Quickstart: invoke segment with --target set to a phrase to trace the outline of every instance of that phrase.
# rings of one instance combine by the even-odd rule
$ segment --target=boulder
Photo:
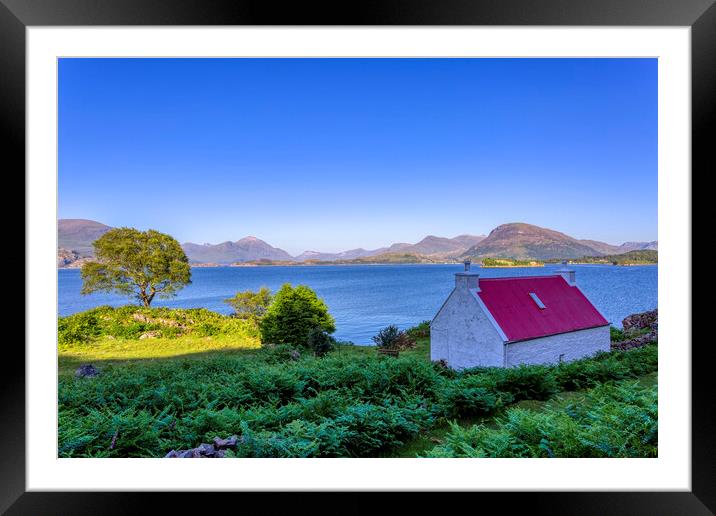
[[[94,377],[99,375],[100,371],[91,364],[86,364],[80,366],[75,372],[75,377],[81,378],[88,377]]]
[[[232,436],[225,439],[223,439],[216,437],[213,439],[214,447],[218,450],[232,449],[236,448],[236,446],[239,438],[235,435]]]
[[[197,447],[186,450],[172,450],[164,456],[167,458],[223,458],[227,449],[233,449],[241,439],[235,435],[224,439],[215,436],[213,444],[206,443],[202,443]]]
[[[161,331],[159,330],[153,330],[141,334],[139,337],[140,340],[145,339],[157,338],[161,336]]]

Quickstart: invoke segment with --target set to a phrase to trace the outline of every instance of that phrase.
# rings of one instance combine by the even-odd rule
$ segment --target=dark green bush
[[[267,344],[290,344],[304,347],[308,345],[308,335],[315,327],[331,334],[335,330],[334,318],[328,313],[328,309],[323,300],[319,299],[314,291],[307,286],[301,285],[294,288],[289,284],[284,284],[274,298],[259,325],[262,343]]]
[[[313,350],[315,356],[320,357],[325,355],[335,348],[336,342],[334,338],[320,328],[313,328],[308,335],[307,343],[309,349]]]

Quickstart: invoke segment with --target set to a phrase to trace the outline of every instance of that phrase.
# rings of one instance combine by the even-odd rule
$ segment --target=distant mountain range
[[[496,257],[522,259],[535,259],[542,260],[558,258],[572,259],[588,256],[613,255],[636,250],[658,250],[657,242],[627,242],[618,246],[592,240],[579,240],[560,232],[524,223],[511,223],[498,226],[492,230],[487,237],[468,249],[463,255],[477,258],[488,257]]]
[[[360,248],[338,253],[323,253],[315,251],[307,251],[295,257],[294,261],[334,261],[347,260],[399,253],[401,254],[434,255],[457,256],[471,246],[482,240],[485,236],[462,235],[452,238],[440,237],[429,235],[416,244],[402,243],[396,243],[386,247],[370,250]]]
[[[182,245],[187,256],[191,262],[206,262],[224,264],[257,260],[293,260],[292,256],[282,249],[276,248],[253,236],[249,236],[234,242],[229,241],[214,245],[210,244],[202,244],[186,243]]]
[[[353,260],[368,263],[379,263],[384,256],[388,262],[395,263],[397,259],[412,262],[458,261],[467,258],[499,257],[521,259],[531,258],[541,260],[560,258],[570,259],[588,256],[614,255],[637,250],[658,250],[658,242],[626,242],[618,246],[591,240],[579,240],[557,231],[523,223],[511,223],[498,226],[487,235],[462,235],[451,238],[430,235],[415,244],[405,243],[396,243],[389,246],[371,250],[360,248],[337,253],[326,253],[315,251],[306,251],[295,257],[253,236],[217,244],[184,243],[182,246],[191,263],[210,263],[220,265],[259,261],[284,262],[343,262]],[[92,256],[92,242],[112,228],[95,221],[80,219],[59,219],[58,224],[58,267],[69,267],[78,266]]]

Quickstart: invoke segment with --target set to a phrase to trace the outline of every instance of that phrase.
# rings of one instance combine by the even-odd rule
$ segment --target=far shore
[[[346,263],[324,262],[293,262],[289,263],[233,263],[229,264],[207,263],[191,263],[190,268],[237,268],[260,267],[297,267],[326,266],[375,266],[398,265],[462,265],[462,262],[403,262],[367,263]],[[659,263],[626,263],[618,264],[586,262],[570,262],[569,265],[601,265],[624,266],[657,266]],[[486,266],[475,264],[475,268],[486,269],[519,268],[537,268],[544,267],[548,264],[530,265],[494,265]],[[71,266],[57,267],[57,270],[80,270],[82,267],[69,265]],[[558,265],[555,262],[548,265]]]

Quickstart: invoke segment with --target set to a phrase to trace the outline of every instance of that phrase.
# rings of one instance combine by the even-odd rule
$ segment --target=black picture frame
[[[714,116],[716,108],[716,0],[396,0],[318,3],[294,2],[279,6],[267,1],[210,0],[0,0],[0,112],[6,177],[23,173],[25,165],[25,28],[29,26],[142,25],[538,25],[607,26],[687,26],[691,28],[692,55],[692,178],[706,176],[712,167]],[[481,502],[494,501],[513,508],[523,506],[532,513],[565,514],[711,514],[716,508],[716,447],[713,435],[714,403],[708,354],[711,343],[692,347],[692,492],[480,493]],[[150,497],[161,496],[162,514],[198,499],[185,493],[148,494],[144,493],[25,492],[25,356],[22,347],[6,342],[4,359],[13,365],[5,368],[0,376],[2,402],[0,409],[0,510],[12,514],[117,514],[147,510]],[[351,502],[345,499],[339,503],[350,508],[351,512],[376,509],[358,500]],[[229,495],[214,493],[211,505],[215,507]],[[242,493],[244,507],[249,508],[248,493]],[[413,495],[413,502],[422,503],[422,496]]]

